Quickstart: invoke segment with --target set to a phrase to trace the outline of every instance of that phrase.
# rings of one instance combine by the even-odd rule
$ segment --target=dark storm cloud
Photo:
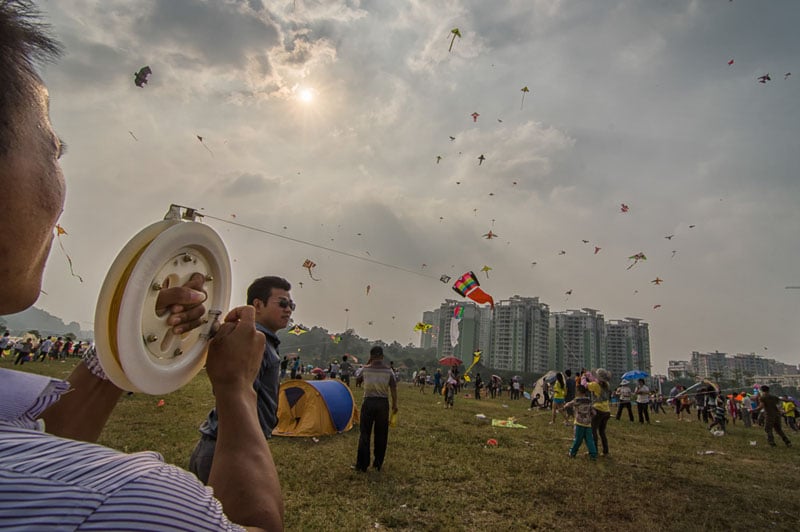
[[[257,17],[240,6],[224,2],[199,2],[192,0],[157,0],[150,11],[136,20],[133,29],[143,40],[157,46],[173,46],[192,51],[203,66],[242,68],[250,54],[262,55],[271,48],[280,44],[280,32],[277,25],[265,17]]]

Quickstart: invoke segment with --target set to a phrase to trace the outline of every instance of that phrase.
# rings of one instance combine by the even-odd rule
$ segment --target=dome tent
[[[279,390],[278,411],[277,409],[278,422],[273,431],[273,436],[284,436],[305,437],[336,434],[350,430],[358,419],[358,412],[350,389],[343,382],[336,380],[307,381],[299,379],[291,379],[282,383]]]

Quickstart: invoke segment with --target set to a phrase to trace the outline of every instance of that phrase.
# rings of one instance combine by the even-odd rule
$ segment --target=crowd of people
[[[72,337],[57,336],[12,338],[7,330],[0,339],[0,357],[5,358],[10,355],[14,360],[14,365],[23,365],[27,362],[46,362],[56,360],[64,361],[71,357],[80,357],[93,346],[90,342],[74,341]]]

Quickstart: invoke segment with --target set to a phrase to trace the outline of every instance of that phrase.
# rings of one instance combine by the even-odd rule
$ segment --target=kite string
[[[416,275],[430,279],[440,280],[433,276],[399,266],[369,258],[360,256],[355,254],[307,241],[280,234],[256,227],[203,213],[196,213],[197,215],[236,226],[279,238],[345,256],[351,258]]]
[[[74,272],[73,264],[72,260],[70,256],[67,252],[62,242],[60,233],[57,233],[57,239],[61,250],[67,259],[69,265],[70,271],[72,276],[77,277],[82,284],[84,282],[82,277]]]

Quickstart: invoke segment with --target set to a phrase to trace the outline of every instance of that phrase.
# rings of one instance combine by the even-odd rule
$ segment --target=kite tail
[[[315,281],[320,281],[321,279],[314,278],[310,268],[308,270],[310,278]]]
[[[492,296],[485,292],[480,288],[475,288],[465,296],[480,304],[489,303],[492,309],[494,308],[494,302]]]
[[[74,271],[72,259],[66,251],[61,240],[60,235],[58,235],[58,242],[61,250],[64,254],[67,259],[70,269],[71,275],[78,278],[81,283],[84,282],[81,276],[75,273]]]

